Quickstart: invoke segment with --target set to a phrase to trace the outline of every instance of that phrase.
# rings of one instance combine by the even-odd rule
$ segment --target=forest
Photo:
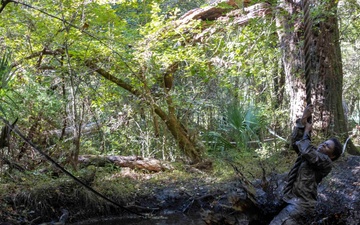
[[[287,174],[297,158],[296,152],[291,149],[290,138],[296,119],[301,117],[306,105],[315,105],[312,117],[312,142],[316,145],[334,136],[343,144],[342,155],[334,164],[332,172],[320,183],[315,215],[309,216],[307,224],[358,224],[360,217],[360,126],[360,0],[4,0],[0,4],[0,159],[0,225],[35,224],[111,224],[108,219],[115,218],[118,224],[224,224],[268,224],[278,212]]]

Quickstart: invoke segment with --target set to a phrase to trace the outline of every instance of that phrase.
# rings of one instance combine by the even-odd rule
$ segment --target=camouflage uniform
[[[293,171],[296,173],[294,182],[291,189],[285,194],[283,199],[286,204],[285,208],[273,219],[270,225],[298,225],[305,224],[306,219],[314,213],[317,197],[317,189],[318,185],[324,177],[328,175],[331,170],[332,160],[327,155],[317,151],[317,148],[311,145],[310,135],[303,135],[304,131],[304,126],[301,125],[300,120],[298,120],[292,136],[292,145],[294,149],[298,153],[301,160],[298,168],[293,167],[289,174],[290,175]]]

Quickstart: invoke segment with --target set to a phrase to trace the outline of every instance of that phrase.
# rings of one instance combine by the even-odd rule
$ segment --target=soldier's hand
[[[303,115],[301,119],[301,123],[305,126],[308,121],[309,121],[308,118],[311,117],[314,110],[314,106],[311,104],[309,104],[304,110]]]
[[[313,104],[309,104],[304,110],[302,118],[307,118],[311,116],[314,110],[314,108]]]

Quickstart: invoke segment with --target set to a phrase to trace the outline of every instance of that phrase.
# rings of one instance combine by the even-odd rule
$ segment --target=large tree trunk
[[[311,50],[312,54],[311,69],[311,101],[315,105],[314,124],[314,128],[321,132],[324,137],[337,136],[344,142],[348,135],[347,124],[342,106],[342,95],[343,77],[338,24],[336,11],[337,5],[337,0],[331,0],[321,5],[326,8],[319,9],[323,12],[321,23],[314,24],[311,30],[312,41]],[[286,89],[290,98],[290,120],[295,121],[301,114],[306,104],[305,70],[304,69],[305,63],[303,47],[303,43],[304,39],[303,35],[304,27],[302,23],[303,16],[301,7],[302,1],[288,1],[282,0],[280,5],[281,9],[277,15],[278,34],[283,55],[282,56],[286,78]],[[357,153],[355,148],[350,144],[349,153]]]
[[[314,102],[318,107],[319,127],[326,133],[341,135],[348,132],[347,131],[342,103],[342,95],[343,77],[340,48],[339,39],[339,33],[336,15],[337,14],[327,13],[323,16],[325,21],[316,24],[318,31],[314,33],[314,42],[315,46],[314,57],[316,61],[315,67],[319,69],[313,75],[312,81],[313,85]],[[329,2],[328,11],[336,13],[336,4],[334,0]]]
[[[306,104],[305,85],[305,79],[303,71],[303,61],[302,52],[299,43],[301,39],[300,33],[298,31],[298,24],[300,24],[300,17],[296,20],[293,19],[295,13],[298,13],[300,9],[299,5],[287,2],[289,1],[281,0],[280,7],[276,15],[277,32],[278,34],[282,56],[281,58],[285,75],[285,89],[290,98],[290,119],[293,121],[300,116],[304,107],[302,107]]]
[[[330,0],[325,6],[323,10],[325,13],[323,22],[321,22],[317,25],[319,30],[314,32],[315,56],[316,61],[315,68],[318,68],[314,74],[312,79],[313,87],[314,102],[318,107],[318,124],[325,136],[336,136],[341,137],[344,141],[348,136],[347,122],[345,118],[342,95],[343,89],[343,78],[342,61],[339,37],[339,30],[337,16],[337,0]],[[354,154],[359,154],[354,145],[350,142],[348,145],[348,152]]]

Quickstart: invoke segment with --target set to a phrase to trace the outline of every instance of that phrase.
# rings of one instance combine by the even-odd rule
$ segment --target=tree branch
[[[0,13],[3,11],[8,3],[13,2],[12,0],[2,0],[1,3]]]
[[[103,45],[109,49],[114,53],[120,57],[123,61],[126,61],[125,60],[122,55],[118,52],[112,47],[103,41],[102,39],[87,31],[82,27],[77,26],[70,22],[64,19],[57,16],[51,14],[43,10],[26,3],[16,1],[12,0],[8,0],[10,1],[4,1],[7,2],[6,4],[10,2],[16,3],[35,10],[40,12],[50,17],[60,21],[64,24],[68,25],[68,27],[71,27],[78,30],[82,33],[83,33],[96,40]],[[125,62],[124,62],[127,67],[130,69],[128,70],[132,70],[130,66]],[[1,0],[3,1],[5,0]],[[1,10],[0,12],[1,14]]]
[[[85,60],[85,65],[89,68],[96,72],[106,79],[116,84],[126,90],[138,97],[142,96],[141,95],[141,92],[135,88],[124,81],[114,76],[105,70],[101,68],[98,67],[94,61],[88,60],[86,62]]]
[[[39,57],[42,55],[51,55],[55,56],[57,55],[61,55],[65,53],[64,49],[58,49],[54,50],[44,49],[44,50],[37,52],[34,53],[18,61],[11,64],[11,68],[17,67],[18,66],[25,60],[27,60]]]

